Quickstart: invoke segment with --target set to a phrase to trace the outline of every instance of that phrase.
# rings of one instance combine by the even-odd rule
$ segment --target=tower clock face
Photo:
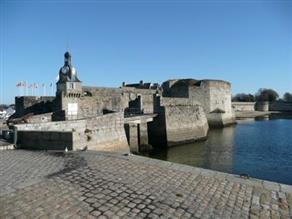
[[[76,73],[76,72],[75,68],[72,68],[71,70],[73,75],[77,74]]]
[[[67,69],[68,71],[67,67],[63,67],[61,70],[61,71],[63,74],[67,73]]]

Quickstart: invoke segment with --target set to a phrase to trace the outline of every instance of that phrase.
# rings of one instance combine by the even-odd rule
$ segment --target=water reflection
[[[214,169],[226,172],[232,172],[232,163],[234,139],[234,132],[235,130],[233,126],[222,129],[216,129],[209,132],[208,137],[206,141],[189,144],[182,145],[170,148],[165,151],[155,151],[150,155],[151,157],[166,160],[173,162],[186,164],[199,167]],[[217,139],[221,139],[220,143]]]
[[[227,127],[223,129],[210,130],[207,141],[183,145],[170,148],[166,151],[156,151],[149,156],[156,158],[184,164],[236,174],[246,173],[253,177],[285,183],[292,184],[292,120],[271,116],[270,118],[266,118],[259,120],[240,120],[236,126]]]
[[[257,121],[265,121],[270,120],[270,115],[265,115],[263,116],[255,117],[254,120]]]

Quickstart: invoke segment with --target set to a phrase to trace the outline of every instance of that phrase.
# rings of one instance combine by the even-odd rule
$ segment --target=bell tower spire
[[[66,53],[65,51],[64,58],[64,65],[67,66],[71,66],[71,54],[67,51]]]
[[[81,81],[78,79],[76,69],[72,66],[71,61],[71,55],[67,50],[64,55],[64,66],[61,67],[59,71],[59,79],[57,83],[57,94],[61,94],[62,93],[66,95],[77,97],[82,93]]]

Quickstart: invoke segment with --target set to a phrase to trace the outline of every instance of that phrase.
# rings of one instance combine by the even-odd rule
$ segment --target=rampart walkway
[[[245,180],[233,175],[216,172],[132,155],[126,156],[110,153],[86,152],[79,152],[63,154],[14,150],[0,151],[0,218],[129,218],[276,218],[292,218],[292,190],[290,186],[258,180]]]

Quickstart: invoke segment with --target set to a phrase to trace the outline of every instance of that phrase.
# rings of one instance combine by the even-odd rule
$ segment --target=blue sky
[[[141,80],[160,83],[171,78],[219,79],[231,81],[233,94],[240,92],[254,93],[260,88],[273,88],[282,95],[286,90],[292,92],[292,1],[174,1],[155,0],[144,1],[140,0],[132,1],[64,0],[28,1],[0,0],[1,4],[0,19],[1,54],[0,63],[1,78],[0,103],[13,103],[15,95],[19,93],[15,85],[19,81],[25,81],[29,83],[54,83],[60,67],[63,65],[63,55],[68,47],[72,55],[72,61],[84,85],[111,87],[119,87],[124,80],[129,83]]]

